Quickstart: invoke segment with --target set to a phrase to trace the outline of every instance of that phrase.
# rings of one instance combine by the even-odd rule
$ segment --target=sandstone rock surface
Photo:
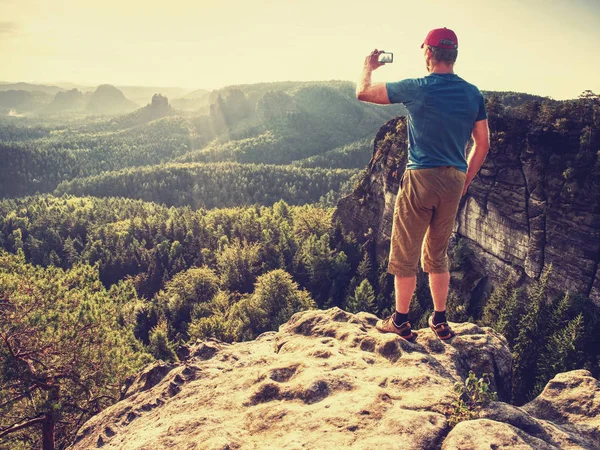
[[[598,409],[600,404],[600,384],[585,371],[575,371],[558,375],[537,399],[521,408],[497,401],[481,410],[478,419],[460,423],[451,431],[446,418],[452,402],[451,392],[455,382],[464,380],[470,369],[477,374],[490,373],[493,387],[502,399],[510,392],[511,354],[504,338],[491,329],[468,324],[453,324],[458,336],[449,343],[441,343],[429,329],[421,329],[416,343],[410,343],[393,334],[381,333],[375,329],[376,316],[368,313],[351,314],[336,307],[326,310],[313,310],[296,313],[278,331],[266,332],[253,341],[230,344],[211,339],[193,345],[186,361],[175,366],[156,362],[128,384],[124,399],[91,419],[80,429],[74,449],[275,449],[395,449],[401,447],[407,449],[572,448],[600,449]]]

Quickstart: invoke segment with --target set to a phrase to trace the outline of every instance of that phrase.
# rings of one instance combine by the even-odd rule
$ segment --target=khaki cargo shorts
[[[449,268],[447,253],[448,242],[452,232],[467,174],[454,167],[445,166],[425,169],[409,169],[405,170],[396,199],[394,211],[388,269],[388,273],[404,277],[414,276],[417,272],[420,255],[424,273],[440,273],[447,272]]]

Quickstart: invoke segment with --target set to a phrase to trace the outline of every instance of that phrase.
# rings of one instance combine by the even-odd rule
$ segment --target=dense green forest
[[[256,275],[279,267],[297,275],[303,273],[306,278],[298,278],[310,291],[321,306],[326,303],[341,304],[346,292],[341,288],[350,266],[357,266],[360,252],[349,237],[342,237],[340,228],[333,230],[331,223],[332,209],[309,205],[291,206],[280,200],[271,207],[260,206],[214,209],[169,208],[155,203],[120,198],[72,197],[56,197],[47,195],[0,201],[0,242],[7,251],[15,254],[22,251],[27,261],[38,265],[68,268],[79,261],[98,265],[100,279],[108,287],[130,276],[140,296],[151,297],[180,270],[207,265],[215,270],[220,260],[221,268],[229,273],[244,269],[247,276],[234,276],[224,285],[232,291],[251,292]],[[243,258],[250,258],[247,268],[225,269],[224,260],[219,259],[221,250],[230,255],[232,264],[244,265]],[[309,260],[320,267],[304,267]],[[311,277],[322,278],[323,284],[316,283]],[[337,282],[342,267],[346,274]]]
[[[90,176],[127,167],[154,164],[167,161],[188,151],[197,138],[186,119],[174,117],[154,121],[142,127],[114,131],[104,130],[102,125],[84,125],[80,128],[66,128],[49,130],[45,136],[35,139],[13,138],[18,134],[13,121],[3,124],[0,120],[0,157],[4,163],[0,166],[0,195],[10,197],[28,195],[37,192],[52,192],[60,182],[78,177]],[[26,135],[35,136],[44,133],[45,126],[25,128]],[[4,134],[13,137],[11,141],[4,140]]]
[[[271,205],[281,199],[290,204],[300,204],[321,202],[330,206],[335,206],[340,197],[350,192],[358,176],[359,170],[331,169],[305,169],[288,166],[257,164],[221,163],[172,164],[146,167],[115,172],[108,172],[89,178],[77,178],[71,181],[62,183],[55,191],[55,196],[68,193],[80,196],[91,195],[100,197],[119,196],[158,202],[171,206],[181,206],[188,205],[195,209],[202,208],[228,207],[255,203],[263,205]]]
[[[371,151],[373,147],[373,139],[368,138],[338,147],[321,154],[312,156],[292,162],[292,165],[303,167],[318,167],[341,168],[352,169],[350,168],[362,169],[367,166],[371,156]]]
[[[393,279],[386,271],[388,261],[375,262],[373,243],[346,232],[332,217],[338,198],[352,189],[372,155],[372,138],[381,125],[403,110],[357,103],[351,83],[289,83],[235,86],[207,94],[207,107],[194,113],[181,113],[162,104],[162,114],[151,108],[118,117],[42,116],[0,118],[0,351],[0,449],[40,448],[44,439],[53,440],[64,449],[84,420],[119,399],[124,380],[154,358],[175,362],[179,348],[191,340],[214,337],[230,342],[253,339],[264,331],[275,330],[297,310],[338,306],[351,312],[368,311],[383,317],[393,311]],[[551,272],[527,289],[510,280],[473,305],[451,291],[448,309],[452,321],[470,321],[495,328],[507,337],[515,358],[513,400],[518,405],[535,395],[556,372],[583,367],[600,376],[600,313],[590,300],[572,292],[548,298],[546,281]],[[599,97],[587,92],[579,101],[560,102],[514,93],[489,94],[487,104],[494,139],[502,139],[504,131],[532,123],[561,140],[576,134],[580,144],[577,155],[543,155],[583,192],[600,193],[600,161],[598,145]],[[411,321],[422,328],[433,305],[426,282],[421,278],[411,309]],[[454,271],[469,271],[469,251],[460,242],[450,251]]]
[[[324,157],[299,166],[333,168],[362,168],[356,165],[350,167],[346,158],[340,158],[340,154],[350,151],[355,155],[364,151],[362,159],[369,158],[370,149],[366,146],[342,151],[333,151],[340,146],[371,138],[381,123],[403,111],[399,106],[385,108],[355,101],[352,83],[346,82],[275,84],[232,87],[213,92],[214,101],[208,114],[177,114],[159,102],[153,103],[132,114],[101,120],[97,116],[72,118],[61,124],[58,116],[0,117],[0,157],[4,163],[0,166],[0,197],[14,197],[54,191],[61,182],[103,174],[128,168],[171,162],[220,162],[227,161],[245,163],[286,164],[318,155]]]

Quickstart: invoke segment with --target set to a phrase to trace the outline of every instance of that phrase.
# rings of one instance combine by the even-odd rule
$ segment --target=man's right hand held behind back
[[[464,186],[462,195],[465,195],[471,182],[480,169],[487,155],[490,145],[489,134],[488,119],[476,121],[472,133],[474,141],[474,146],[468,157],[468,167],[465,184]]]

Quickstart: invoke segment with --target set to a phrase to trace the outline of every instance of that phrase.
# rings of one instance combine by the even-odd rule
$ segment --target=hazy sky
[[[342,79],[357,81],[365,55],[375,48],[395,52],[395,62],[375,71],[374,82],[426,75],[420,45],[429,29],[444,26],[454,29],[459,39],[459,56],[454,72],[485,90],[510,90],[546,95],[559,99],[576,97],[587,88],[600,93],[600,0],[455,0],[437,1],[415,0],[293,0],[173,0],[158,2],[146,0],[0,0],[0,80],[38,82],[67,81],[92,85],[103,83],[126,85],[175,86],[212,89],[227,85],[265,81]]]

